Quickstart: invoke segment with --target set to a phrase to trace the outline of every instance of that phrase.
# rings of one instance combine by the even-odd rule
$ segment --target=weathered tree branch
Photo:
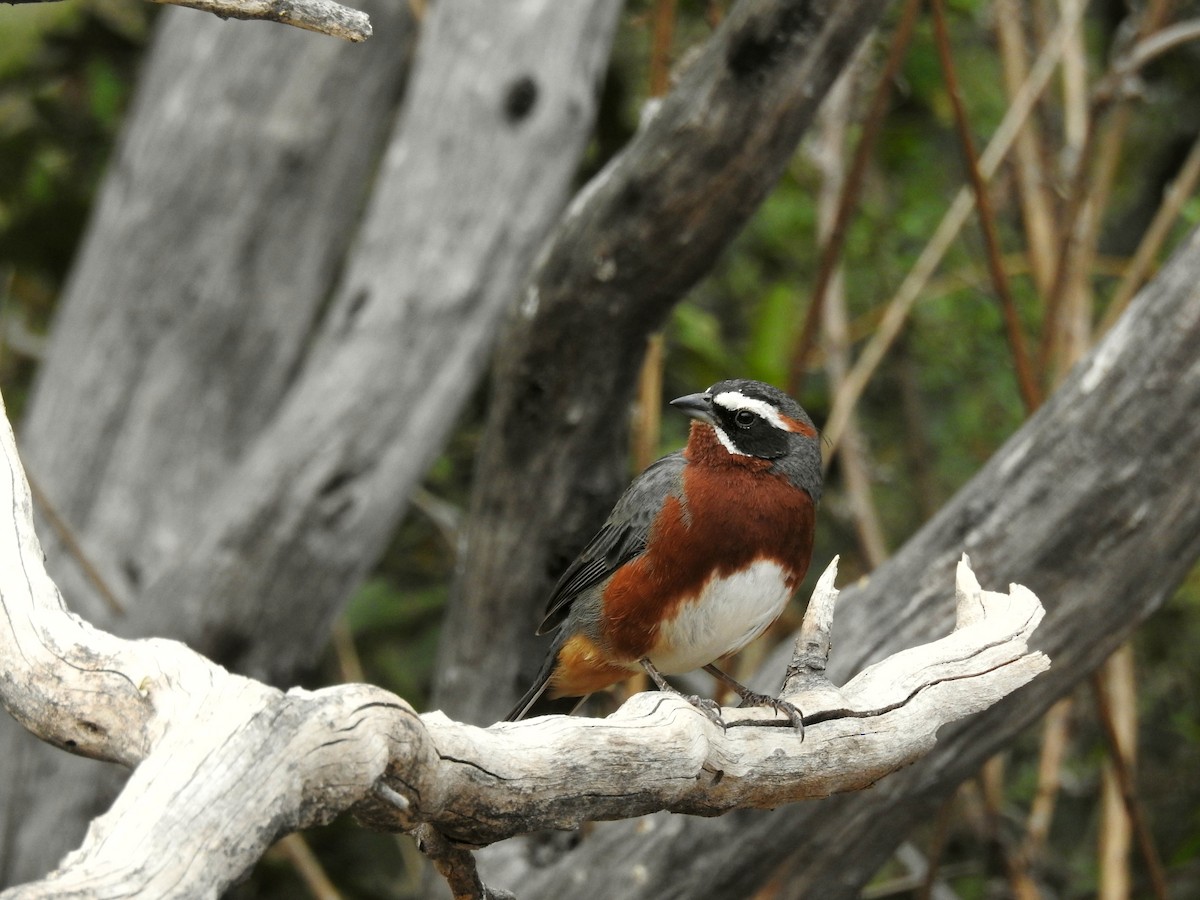
[[[1049,667],[1048,657],[1026,647],[1044,612],[1035,595],[1016,585],[1005,595],[982,591],[964,561],[959,565],[956,628],[948,637],[884,660],[837,689],[822,677],[835,601],[836,559],[819,582],[797,646],[797,659],[809,661],[788,699],[806,711],[809,721],[804,738],[790,727],[765,727],[773,711],[746,709],[743,722],[722,730],[678,696],[650,692],[637,695],[607,720],[553,717],[476,729],[435,712],[419,717],[405,701],[368,684],[283,692],[224,670],[182,645],[158,639],[127,641],[96,630],[66,610],[45,569],[33,526],[30,496],[6,420],[0,433],[4,464],[0,508],[12,510],[0,532],[0,595],[6,619],[0,633],[4,706],[41,738],[73,752],[137,767],[114,806],[92,824],[83,845],[46,879],[5,893],[5,897],[80,896],[120,889],[141,895],[214,896],[245,872],[280,834],[330,819],[361,804],[367,821],[405,831],[419,830],[462,896],[483,895],[484,889],[461,850],[542,828],[573,828],[586,820],[617,819],[663,810],[711,816],[736,808],[765,808],[868,786],[929,751],[942,724],[984,709]]]
[[[223,19],[262,20],[276,22],[358,43],[367,40],[373,33],[371,23],[366,13],[329,0],[151,0],[156,3],[177,5],[211,13]]]
[[[276,22],[354,42],[363,42],[372,36],[372,26],[366,13],[329,0],[150,0],[163,5],[174,5],[208,12],[222,19],[263,20]],[[0,0],[11,5],[38,2],[53,2],[53,0]]]
[[[456,801],[435,824],[459,840],[481,844],[538,828],[572,828],[584,820],[622,819],[661,810],[713,817],[735,808],[770,808],[831,793],[861,789],[915,760],[930,748],[941,725],[988,706],[1050,665],[1046,656],[1027,653],[1025,642],[1043,617],[1039,601],[1019,585],[1006,595],[982,591],[964,560],[958,574],[957,623],[951,636],[885,659],[837,689],[814,670],[786,698],[804,710],[808,725],[802,739],[781,716],[762,708],[723,713],[730,725],[724,732],[680,697],[653,692],[638,693],[606,720],[552,717],[482,729],[465,727],[435,712],[422,717],[442,757],[464,761],[459,771],[442,783]],[[797,645],[805,649],[830,628],[837,592],[833,588],[836,560],[819,581]]]

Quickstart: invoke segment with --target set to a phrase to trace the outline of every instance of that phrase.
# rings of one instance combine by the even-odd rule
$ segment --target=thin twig
[[[705,11],[704,16],[707,23],[711,29],[715,30],[724,19],[725,11],[724,6],[720,0],[708,0]]]
[[[642,471],[656,458],[661,428],[661,410],[664,361],[664,341],[662,333],[655,333],[648,338],[638,385],[638,402],[632,437],[632,454],[635,471]],[[649,93],[651,97],[661,97],[669,90],[672,46],[676,19],[676,0],[656,0],[651,14],[651,45],[649,65]]]
[[[1038,360],[1039,371],[1048,372],[1059,341],[1061,310],[1068,285],[1072,279],[1071,271],[1079,256],[1079,247],[1086,243],[1089,227],[1085,220],[1089,214],[1086,209],[1089,197],[1087,160],[1093,156],[1098,138],[1097,129],[1093,123],[1087,130],[1078,153],[1062,221],[1062,238],[1051,289],[1046,298]]]
[[[1131,894],[1132,875],[1130,866],[1133,837],[1131,822],[1111,760],[1105,760],[1101,774],[1100,817],[1098,837],[1098,875],[1097,900],[1126,900]],[[1136,689],[1132,649],[1127,642],[1110,656],[1094,675],[1106,685],[1108,703],[1121,756],[1127,761],[1132,776],[1136,779],[1137,738]]]
[[[647,337],[645,354],[639,379],[637,404],[632,437],[632,463],[635,471],[640,472],[652,463],[657,456],[661,430],[661,412],[664,358],[664,338],[661,332]]]
[[[1041,403],[1040,391],[1028,357],[1022,326],[1001,260],[1001,254],[990,197],[980,167],[962,99],[961,92],[950,46],[944,0],[931,0],[935,39],[946,88],[950,99],[965,165],[974,194],[985,245],[987,263],[995,291],[1000,304],[1010,350],[1015,367],[1018,388],[1027,412],[1033,412]]]
[[[357,649],[352,632],[344,616],[336,620],[332,628],[332,642],[340,678],[343,683],[365,683],[366,679],[360,656]]]
[[[868,164],[872,156],[886,113],[894,81],[906,57],[922,0],[907,0],[892,40],[888,57],[876,88],[850,168],[844,182],[836,214],[827,239],[822,247],[818,271],[804,323],[792,350],[788,389],[794,397],[802,392],[808,360],[816,341],[830,284],[840,261],[851,215],[856,211]]]
[[[410,493],[409,502],[413,509],[425,516],[434,526],[452,554],[457,555],[460,549],[460,535],[465,514],[463,509],[450,502],[439,497],[423,486],[419,486]]]
[[[985,763],[980,773],[981,791],[988,823],[989,834],[993,844],[1003,859],[1012,895],[1017,900],[1041,900],[1036,884],[1030,873],[1028,861],[1019,845],[1010,840],[1004,828],[1004,800],[1005,760],[1002,755],[995,755]]]
[[[1064,236],[1053,289],[1048,299],[1039,358],[1042,371],[1050,371],[1053,358],[1062,341],[1061,310],[1072,285],[1078,286],[1083,283],[1095,253],[1100,222],[1106,209],[1127,131],[1132,121],[1132,108],[1126,93],[1118,92],[1113,103],[1098,96],[1072,181],[1063,226]],[[1159,30],[1168,13],[1171,0],[1151,0],[1143,13],[1135,40],[1143,40]],[[1068,369],[1069,358],[1060,359],[1056,369],[1061,376]],[[1076,341],[1073,356],[1082,349]]]
[[[846,126],[853,103],[853,88],[863,55],[861,50],[832,88],[819,114],[811,155],[822,178],[818,198],[818,236],[823,252],[827,249],[834,224],[841,209],[839,198],[846,198],[844,154]],[[853,417],[849,422],[839,453],[850,515],[867,568],[874,569],[886,559],[888,552],[879,515],[872,494],[865,439]],[[825,353],[825,369],[831,385],[836,389],[844,379],[849,366],[848,320],[841,260],[838,256],[824,292],[826,312],[821,318]]]
[[[1146,279],[1152,265],[1168,236],[1183,206],[1193,193],[1200,179],[1200,136],[1192,146],[1186,159],[1177,176],[1165,193],[1164,197],[1150,225],[1145,232],[1114,294],[1103,320],[1097,330],[1097,334],[1102,334],[1112,326]]]
[[[1079,165],[1080,151],[1086,139],[1091,118],[1088,99],[1088,63],[1085,31],[1081,29],[1074,33],[1064,52],[1062,64],[1062,124],[1065,166],[1062,171],[1071,172]],[[1058,0],[1060,7],[1063,0]]]
[[[283,838],[276,844],[276,848],[289,862],[315,900],[340,900],[341,895],[300,833],[291,833]]]
[[[1042,859],[1062,781],[1061,776],[1070,736],[1070,724],[1073,700],[1067,697],[1053,705],[1043,718],[1043,729],[1039,759],[1036,791],[1027,818],[1024,845],[1026,857],[1033,862]]]
[[[1109,71],[1096,85],[1093,91],[1094,103],[1105,103],[1117,98],[1136,94],[1127,88],[1128,83],[1135,73],[1159,56],[1181,45],[1200,38],[1200,19],[1190,19],[1162,29],[1135,44],[1131,50],[1114,61]]]
[[[925,876],[920,873],[908,873],[876,883],[872,883],[863,889],[860,894],[861,900],[885,900],[889,897],[914,895],[920,897],[919,892],[922,888],[922,880]],[[980,870],[977,864],[968,862],[944,866],[939,871],[944,880],[980,874]],[[950,889],[944,881],[939,881],[934,886],[934,892],[930,900],[958,900],[959,895]]]
[[[1044,143],[1035,117],[1031,117],[1020,131],[1014,150],[1013,167],[1025,233],[1025,246],[1034,288],[1043,298],[1050,290],[1055,261],[1052,247],[1058,246],[1057,227],[1054,214],[1054,196],[1048,185],[1043,165]],[[1025,32],[1022,22],[1022,5],[1015,0],[997,0],[994,18],[1003,76],[1007,95],[1011,99],[1027,76],[1028,66],[1025,43]]]
[[[934,829],[929,848],[925,876],[923,882],[916,891],[916,900],[934,900],[939,876],[945,874],[942,870],[942,858],[949,838],[954,806],[953,795],[944,800],[939,807],[934,823]]]
[[[649,92],[651,97],[662,97],[667,91],[669,86],[672,44],[674,36],[676,17],[676,0],[655,0],[651,25],[652,30],[649,72]]]
[[[432,826],[424,823],[416,832],[417,845],[421,852],[431,859],[439,873],[446,879],[455,900],[512,900],[512,895],[507,892],[487,888],[480,879],[473,855],[469,850],[454,844]]]
[[[1110,762],[1145,865],[1150,878],[1151,887],[1156,900],[1167,900],[1169,892],[1164,869],[1148,825],[1141,798],[1136,789],[1131,763],[1123,748],[1107,689],[1101,672],[1097,671],[1090,677],[1100,723],[1108,746]]]
[[[223,19],[256,20],[272,21],[339,38],[352,42],[363,42],[372,35],[372,27],[368,16],[363,12],[343,6],[331,0],[151,0],[162,5],[177,5],[211,13]]]
[[[910,489],[916,492],[915,505],[919,521],[931,520],[946,499],[936,476],[934,442],[930,433],[932,417],[919,383],[919,371],[907,342],[902,337],[895,351],[894,366],[895,388],[898,393],[902,425],[900,440],[907,463],[904,468]]]
[[[124,616],[127,610],[123,602],[119,599],[83,548],[71,527],[59,513],[28,466],[26,466],[26,473],[33,502],[38,507],[71,558],[75,560],[85,578],[113,613],[119,616]]]

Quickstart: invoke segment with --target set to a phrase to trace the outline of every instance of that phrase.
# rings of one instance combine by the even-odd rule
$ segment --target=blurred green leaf
[[[775,384],[783,384],[787,382],[793,339],[801,320],[802,308],[799,304],[796,287],[785,283],[776,283],[769,286],[759,304],[752,326],[752,330],[746,356],[746,376]]]

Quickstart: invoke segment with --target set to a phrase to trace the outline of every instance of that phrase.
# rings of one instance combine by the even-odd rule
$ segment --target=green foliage
[[[370,681],[382,685],[415,703],[427,695],[436,649],[436,626],[440,620],[446,600],[445,584],[423,589],[401,588],[394,580],[377,576],[361,587],[351,600],[345,613],[345,623],[354,639]]]

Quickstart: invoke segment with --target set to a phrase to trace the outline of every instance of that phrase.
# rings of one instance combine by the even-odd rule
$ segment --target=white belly
[[[710,580],[704,587],[698,601],[684,604],[675,618],[661,626],[651,661],[663,674],[678,674],[694,670],[740,649],[757,637],[780,615],[790,598],[782,567],[775,562],[758,561],[741,573],[724,578]]]

